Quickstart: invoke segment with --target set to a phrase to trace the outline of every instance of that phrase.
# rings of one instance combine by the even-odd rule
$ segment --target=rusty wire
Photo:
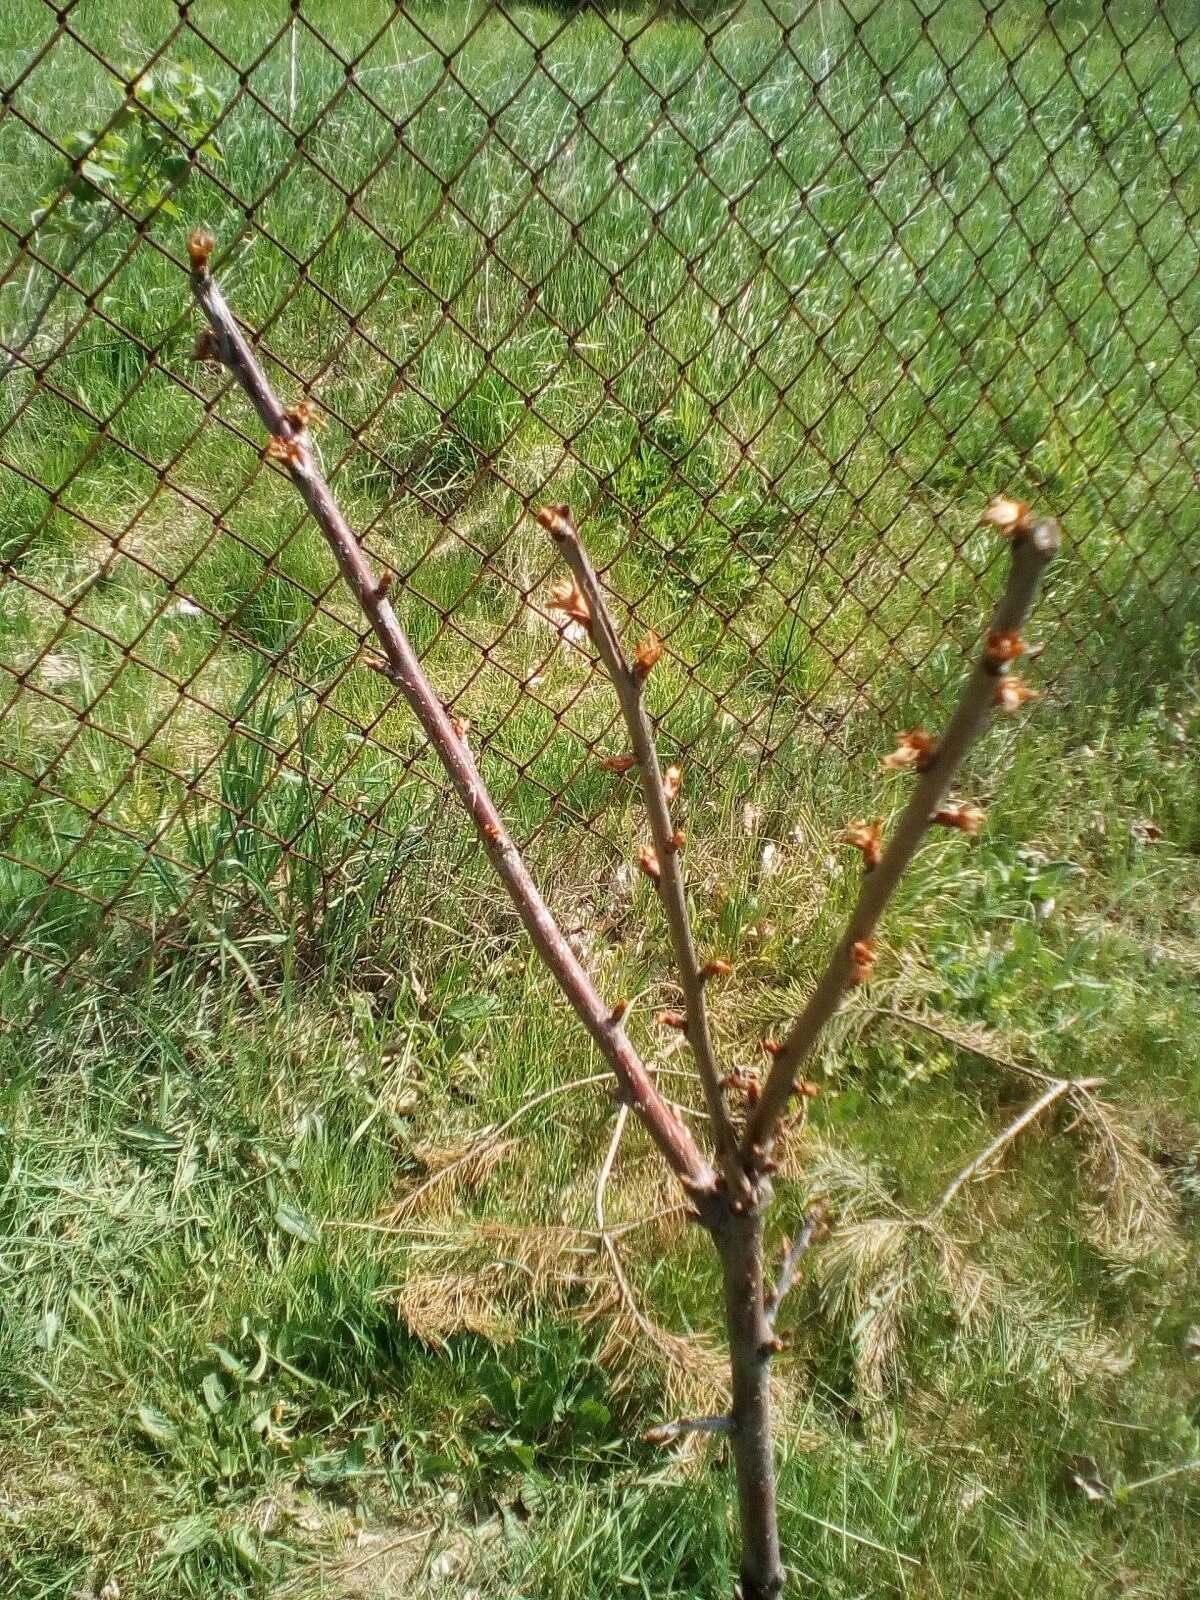
[[[454,663],[445,698],[458,711],[489,708],[476,734],[500,803],[524,808],[526,844],[566,823],[610,845],[626,791],[587,781],[618,735],[586,681],[545,686],[563,644],[545,623],[544,588],[553,553],[518,561],[527,511],[577,467],[576,515],[605,529],[602,566],[637,629],[659,624],[657,587],[673,582],[682,598],[663,632],[679,688],[654,708],[700,784],[739,795],[768,764],[788,778],[922,698],[940,705],[946,656],[970,637],[984,558],[954,500],[1033,485],[1066,527],[1107,525],[1112,538],[1073,548],[1071,593],[1049,597],[1048,649],[1086,675],[1131,611],[1169,628],[1195,589],[1196,390],[1184,352],[1197,335],[1197,151],[1157,108],[1194,131],[1200,52],[1188,6],[1110,8],[1093,27],[1063,3],[1028,26],[1019,5],[792,4],[397,6],[347,45],[297,1],[248,43],[205,6],[163,6],[161,36],[130,60],[81,1],[39,8],[4,70],[0,162],[37,176],[34,189],[9,182],[0,217],[0,332],[8,371],[0,404],[0,463],[8,497],[36,507],[5,532],[0,603],[38,608],[32,633],[3,650],[1,863],[19,885],[0,919],[0,944],[14,959],[93,981],[93,929],[121,927],[138,965],[188,950],[195,928],[264,893],[233,869],[248,832],[267,848],[275,881],[307,873],[327,888],[369,857],[402,871],[433,772],[386,696],[367,711],[346,686],[360,672],[366,634],[328,574],[309,582],[284,559],[305,525],[275,492],[276,544],[264,551],[245,527],[273,484],[257,431],[221,376],[191,363],[184,239],[195,221],[218,232],[218,258],[255,285],[238,303],[285,392],[311,397],[329,422],[329,477],[373,476],[388,486],[355,528],[424,618],[423,651]],[[186,158],[153,204],[108,187],[94,205],[104,231],[74,253],[54,245],[82,165],[65,140],[70,74],[109,80],[88,130],[97,148],[131,105]],[[1090,399],[1089,424],[1112,435],[1108,451],[1069,471],[1078,443],[1060,424],[1063,361],[1096,358],[1089,316],[1101,303],[1128,367]],[[426,379],[447,340],[474,353],[472,391],[487,377],[519,398],[517,425],[481,444]],[[1001,363],[972,349],[959,298],[981,287],[1017,350],[1033,316],[1054,315],[1062,327],[1005,413]],[[896,296],[876,283],[880,251],[857,273],[822,218],[834,180],[858,184],[906,288]],[[643,361],[673,372],[669,400],[701,416],[694,434],[726,465],[706,476],[628,396]],[[136,98],[138,82],[175,64],[192,65],[213,83],[218,104],[203,140]],[[936,311],[961,345],[959,367],[930,380],[906,320],[928,306],[933,269],[952,255],[971,269]],[[753,206],[765,182],[788,187],[791,227],[815,226],[825,248],[804,270],[786,271]],[[671,317],[694,311],[738,352],[736,377],[723,388],[672,343]],[[1009,156],[1027,139],[1073,252],[1033,225]],[[323,258],[343,241],[391,266],[354,305],[327,281]],[[524,308],[502,339],[482,335],[466,291],[494,269]],[[281,237],[275,206],[303,204],[307,185],[334,205],[330,228],[301,253]],[[411,225],[379,217],[375,193],[402,164],[438,197]],[[769,422],[738,424],[737,393],[754,378],[795,421],[786,455],[763,444]],[[148,642],[182,605],[212,636],[180,674]],[[478,128],[449,169],[437,163],[423,128],[444,97]],[[410,395],[437,421],[398,468],[386,437],[391,405]],[[399,27],[433,71],[411,105],[389,104],[381,49],[401,75]],[[654,200],[637,172],[668,139],[695,166],[681,191]],[[681,194],[721,198],[722,222],[690,250],[671,236]],[[555,318],[546,285],[569,273],[593,274],[604,289],[577,323]],[[313,115],[277,98],[283,53],[332,82]],[[192,581],[218,549],[237,549],[246,580],[239,593],[195,601]],[[205,154],[205,139],[243,141],[254,129],[291,150],[257,170]],[[537,94],[561,106],[561,133],[534,157],[522,147],[521,115]],[[484,159],[513,179],[496,220],[480,220],[466,190]],[[149,396],[169,393],[187,421],[150,446],[130,419]],[[733,484],[745,484],[770,558],[751,558],[752,589],[729,579],[747,539]],[[380,324],[399,276],[427,314],[403,348]],[[838,133],[829,161],[800,180],[789,164],[809,118]],[[424,264],[436,229],[460,231],[463,270],[452,294]],[[514,258],[515,230],[557,227],[564,241],[534,278]],[[526,387],[512,377],[508,340],[552,336],[556,355]],[[122,376],[101,405],[78,376],[92,340],[112,350]],[[580,211],[564,200],[561,177],[583,142],[603,177]],[[974,403],[938,425],[945,440],[931,458],[922,431],[974,361]],[[45,576],[65,526],[92,561],[64,593]],[[106,703],[144,681],[161,707],[133,729],[106,715]],[[641,241],[619,257],[594,226],[615,205],[640,216]],[[526,62],[498,99],[476,53],[491,38]],[[282,592],[295,618],[285,640],[267,640],[244,619]],[[147,597],[136,627],[108,625],[105,598],[117,578]],[[263,798],[290,782],[308,797],[303,822],[282,834]],[[148,320],[128,315],[125,291],[136,273],[171,282]],[[157,536],[169,518],[207,530],[181,563],[164,559]],[[649,310],[637,270],[665,250],[678,282]],[[621,317],[639,327],[639,346],[614,367],[595,332]],[[628,439],[622,455],[596,471],[587,434],[601,416]],[[729,113],[698,139],[691,90],[701,74]],[[541,431],[544,483],[509,448],[530,418]],[[558,395],[572,382],[601,396],[587,416],[561,427]],[[838,438],[835,411],[870,369],[873,401]],[[427,575],[449,549],[468,574],[449,603]],[[211,732],[185,761],[164,732],[189,715]],[[35,281],[54,308],[28,335],[13,319]],[[755,156],[736,184],[722,190],[721,153],[740,138]],[[962,122],[957,148],[927,160],[926,135],[940,117]],[[291,320],[326,318],[317,361],[297,350]],[[653,110],[636,140],[611,111],[621,93]],[[36,441],[49,420],[73,435],[59,471]],[[214,695],[210,680],[232,661],[253,686],[247,697]],[[338,142],[339,116],[356,115],[377,141],[367,153]],[[127,487],[118,508],[85,491],[111,463]],[[949,183],[955,163],[980,165],[980,187],[960,205]],[[904,484],[925,531],[907,532],[884,482]],[[229,781],[234,745],[262,756],[250,788]],[[693,64],[670,82],[655,54],[666,34]],[[845,300],[831,315],[815,291],[835,257]],[[849,73],[879,86],[849,114],[837,97]],[[807,349],[781,370],[772,342],[786,323]],[[658,475],[638,506],[625,486],[649,452]],[[997,132],[989,108],[1015,92],[1024,121]],[[923,407],[900,434],[888,412],[916,387]],[[828,482],[799,505],[790,476],[802,465]],[[759,338],[745,309],[757,293],[779,308]],[[912,243],[923,211],[945,224],[933,251]],[[847,319],[865,309],[877,336],[848,349]],[[197,817],[224,828],[212,854],[191,845]],[[72,662],[93,647],[113,664],[94,682]],[[463,464],[451,493],[432,479],[441,453]],[[308,637],[341,642],[316,671],[303,650]],[[1047,109],[1069,90],[1081,110],[1058,128]],[[701,643],[715,638],[732,651],[722,678]],[[368,794],[357,784],[365,750],[383,775]],[[722,263],[746,256],[754,268],[718,288]],[[1063,70],[1044,84],[1033,69],[1043,46]],[[193,462],[220,449],[227,468],[205,479]],[[390,530],[403,517],[420,544],[401,552]],[[372,379],[349,398],[342,378],[358,363]],[[580,62],[605,58],[604,72],[579,90]],[[545,733],[521,743],[525,713],[544,715]],[[904,669],[909,685],[867,669],[882,658]],[[822,380],[831,391],[821,407],[795,400]],[[669,539],[655,521],[669,501],[680,509]],[[1000,444],[973,456],[980,418]],[[979,219],[984,189],[999,221],[990,234]],[[901,208],[888,185],[905,172],[911,188]],[[71,901],[80,902],[79,937],[62,926]],[[872,117],[894,148],[872,154]],[[888,586],[912,603],[883,615]],[[1027,415],[1050,419],[1040,436],[1024,436]],[[795,86],[782,115],[766,92]],[[520,657],[532,615],[545,630]],[[956,453],[954,495],[940,486]],[[656,578],[638,562],[653,543]]]

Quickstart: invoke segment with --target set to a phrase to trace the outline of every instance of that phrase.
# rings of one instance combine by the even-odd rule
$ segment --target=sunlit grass
[[[355,666],[362,630],[319,537],[259,454],[255,419],[188,355],[194,330],[178,254],[195,221],[219,234],[222,281],[238,313],[329,413],[319,444],[349,518],[400,577],[396,602],[441,691],[471,723],[486,775],[607,992],[635,996],[632,1029],[653,1059],[668,969],[650,892],[624,869],[638,821],[631,790],[589,756],[622,748],[609,695],[536,605],[553,560],[528,504],[569,497],[634,631],[656,626],[672,647],[650,684],[665,752],[683,752],[697,937],[738,967],[713,1004],[730,1059],[752,1062],[804,993],[855,886],[837,835],[852,817],[891,814],[904,785],[875,767],[896,728],[938,722],[996,584],[996,545],[975,519],[999,487],[1062,517],[1068,540],[1038,620],[1047,702],[989,736],[963,782],[990,810],[983,839],[932,842],[888,920],[871,1006],[933,1013],[951,1041],[857,1010],[817,1065],[825,1091],[780,1190],[779,1223],[792,1228],[818,1179],[846,1217],[918,1213],[1022,1104],[1027,1084],[960,1044],[978,1038],[1046,1071],[1099,1077],[1167,1227],[1122,1254],[1102,1225],[1105,1171],[1066,1117],[1035,1134],[948,1219],[962,1263],[909,1254],[903,1293],[885,1301],[891,1258],[837,1292],[818,1265],[795,1299],[796,1353],[780,1364],[787,1557],[831,1594],[1180,1597],[1196,1591],[1195,1472],[1090,1505],[1066,1480],[1081,1455],[1118,1489],[1182,1465],[1198,1451],[1186,1338],[1195,1318],[1197,845],[1195,214],[1200,203],[1194,26],[1172,8],[1006,5],[876,6],[855,36],[841,6],[783,8],[743,6],[712,37],[681,16],[539,7],[327,5],[193,8],[167,59],[188,61],[220,95],[222,159],[190,175],[175,216],[113,225],[80,260],[2,393],[0,929],[16,947],[3,969],[0,1551],[21,1596],[123,1595],[475,1593],[507,1597],[721,1596],[730,1566],[726,1474],[641,1446],[645,1423],[707,1380],[630,1332],[589,1229],[614,1108],[597,1084],[556,1092],[409,1212],[404,1197],[532,1099],[597,1070],[436,790],[429,754],[377,675]],[[704,1244],[668,1217],[622,1244],[640,1306],[667,1334],[712,1334],[715,1288]],[[63,173],[53,149],[10,114],[0,121],[1,323],[18,331],[29,270],[12,245]],[[62,38],[16,91],[21,110],[55,139],[113,114],[121,94],[79,43]],[[120,66],[139,67],[179,21],[176,7],[83,0],[71,26]],[[610,1216],[636,1219],[672,1201],[644,1140],[629,1130],[611,1183]],[[52,11],[24,0],[0,19],[5,81],[16,78],[56,27]],[[402,1582],[346,1545],[358,1524],[418,1541]],[[963,1312],[974,1269],[1004,1286],[987,1317]],[[693,1095],[682,1055],[661,1061],[672,1094]]]

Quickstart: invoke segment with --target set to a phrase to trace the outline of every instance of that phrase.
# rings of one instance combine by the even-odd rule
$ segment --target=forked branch
[[[616,1076],[621,1095],[640,1118],[674,1171],[693,1189],[711,1190],[716,1175],[683,1122],[667,1103],[610,1007],[606,1006],[572,950],[534,882],[489,793],[468,746],[433,687],[388,598],[388,582],[377,575],[333,497],[309,444],[307,407],[284,408],[250,348],[209,271],[212,236],[198,232],[189,241],[192,289],[213,333],[197,353],[223,363],[250,399],[269,433],[268,456],[283,465],[331,547],[345,579],[375,633],[387,663],[387,674],[411,706],[470,818],[537,951]]]

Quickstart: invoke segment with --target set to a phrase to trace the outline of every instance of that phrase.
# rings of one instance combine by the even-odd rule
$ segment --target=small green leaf
[[[214,1415],[219,1413],[225,1405],[227,1400],[227,1394],[217,1374],[210,1371],[204,1378],[202,1384],[202,1390],[205,1401],[209,1409]]]
[[[173,1440],[176,1436],[176,1428],[170,1418],[155,1408],[144,1404],[137,1407],[138,1425],[141,1431],[157,1441],[166,1442]]]
[[[602,1434],[607,1431],[611,1422],[611,1411],[603,1403],[593,1399],[583,1399],[575,1406],[574,1411],[577,1428],[582,1432],[594,1435]]]
[[[231,1375],[239,1379],[245,1379],[248,1375],[248,1371],[244,1363],[223,1346],[214,1342],[209,1342],[207,1348],[213,1353],[224,1370]]]

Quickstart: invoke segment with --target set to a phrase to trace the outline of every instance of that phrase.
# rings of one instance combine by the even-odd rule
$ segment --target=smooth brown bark
[[[721,1262],[732,1380],[731,1441],[737,1483],[742,1550],[740,1574],[740,1600],[777,1600],[785,1581],[779,1543],[770,1396],[770,1367],[774,1335],[767,1315],[763,1273],[764,1209],[757,1206],[739,1214],[727,1206],[723,1220],[712,1229]]]

